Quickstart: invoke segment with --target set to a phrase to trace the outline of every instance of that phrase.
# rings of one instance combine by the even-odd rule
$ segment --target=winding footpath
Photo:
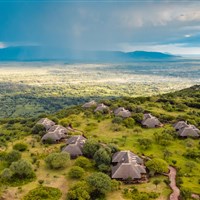
[[[169,168],[170,171],[168,175],[169,177],[170,183],[169,185],[173,192],[170,194],[169,200],[179,200],[180,192],[179,188],[176,186],[176,173],[177,173],[175,168],[171,166]]]

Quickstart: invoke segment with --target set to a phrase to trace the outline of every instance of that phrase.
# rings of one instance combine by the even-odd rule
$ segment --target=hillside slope
[[[151,158],[160,158],[165,160],[168,164],[176,167],[178,171],[177,185],[181,190],[183,195],[194,193],[200,195],[199,183],[200,179],[200,165],[199,161],[200,157],[200,146],[199,139],[194,139],[190,138],[184,139],[180,139],[172,127],[172,124],[179,120],[185,120],[199,128],[200,128],[200,115],[199,104],[200,86],[195,86],[173,93],[149,97],[127,98],[120,98],[113,100],[105,100],[101,102],[105,104],[112,110],[120,106],[122,106],[131,111],[132,115],[127,119],[122,119],[114,117],[113,113],[105,112],[107,113],[94,112],[94,108],[84,109],[80,105],[65,109],[51,115],[42,115],[36,118],[24,119],[26,118],[2,119],[0,125],[1,134],[0,139],[2,152],[10,152],[16,143],[27,143],[28,149],[21,153],[23,158],[32,162],[32,166],[36,169],[36,179],[30,183],[21,186],[22,190],[8,186],[1,185],[1,191],[5,199],[20,199],[32,189],[38,185],[38,181],[42,179],[45,186],[52,186],[60,189],[62,193],[62,199],[66,199],[66,194],[69,189],[78,180],[70,179],[67,175],[68,171],[74,166],[74,159],[66,169],[50,170],[45,165],[44,159],[50,153],[59,152],[64,143],[45,145],[40,142],[40,135],[32,135],[32,130],[38,120],[45,116],[66,127],[70,124],[75,129],[79,130],[88,138],[107,144],[116,144],[120,150],[130,150],[139,155]],[[133,185],[140,191],[147,192],[155,191],[154,179],[159,179],[161,182],[157,185],[156,193],[160,196],[156,199],[167,199],[170,192],[167,182],[167,177],[159,175],[159,176],[150,178],[148,183]],[[150,112],[162,122],[165,126],[158,128],[143,128],[139,122],[143,113]],[[132,187],[132,185],[127,185],[121,184],[121,190],[110,191],[106,196],[108,200],[117,199],[120,195],[120,199],[124,199],[123,189]],[[91,169],[87,169],[84,178],[93,172],[99,170],[94,167]],[[1,161],[0,168],[1,173],[6,166],[6,163]],[[38,167],[37,162],[33,161],[35,159],[40,163]],[[1,159],[3,154],[1,153]]]

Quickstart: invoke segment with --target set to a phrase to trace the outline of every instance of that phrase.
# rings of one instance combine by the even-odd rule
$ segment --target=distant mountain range
[[[124,61],[126,62],[137,59],[172,59],[178,57],[173,55],[159,52],[136,51],[132,52],[110,51],[78,51],[61,48],[47,48],[35,46],[21,46],[19,47],[9,47],[0,49],[0,61],[40,61],[47,60],[51,61],[51,60],[74,61],[83,61],[88,62],[92,61],[103,62],[109,61],[113,62]]]

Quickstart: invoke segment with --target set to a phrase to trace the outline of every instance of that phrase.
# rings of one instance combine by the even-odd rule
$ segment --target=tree
[[[5,158],[5,160],[9,163],[7,164],[11,164],[11,163],[19,160],[20,158],[21,160],[21,153],[19,151],[13,150],[7,154]]]
[[[78,166],[85,169],[90,168],[92,165],[91,161],[87,158],[82,156],[80,156],[75,160],[75,164],[74,165]]]
[[[90,199],[90,195],[89,193],[90,189],[87,182],[83,181],[81,181],[77,182],[72,188],[70,188],[67,194],[67,200],[88,200]]]
[[[114,119],[113,117],[112,123],[121,124],[123,120],[121,117],[115,117]]]
[[[62,152],[60,153],[53,153],[48,155],[45,159],[46,164],[49,168],[53,169],[57,169],[66,167],[70,159],[70,155],[68,153],[64,152],[64,153]]]
[[[98,172],[94,173],[87,178],[87,182],[89,185],[95,198],[98,196],[102,195],[102,194],[104,195],[111,190],[111,180],[109,176],[101,172]]]
[[[6,181],[9,181],[13,175],[13,173],[9,168],[5,168],[2,172],[1,174],[1,178]]]
[[[28,161],[22,159],[16,162],[13,162],[10,167],[11,172],[12,170],[13,175],[19,178],[30,178],[34,176],[34,172],[31,165]]]
[[[135,124],[135,120],[132,118],[126,118],[123,122],[126,127],[129,128],[133,128],[134,124]]]
[[[46,132],[46,131],[45,127],[41,124],[37,124],[33,127],[32,132],[32,134],[39,134],[37,135],[43,136]]]
[[[25,151],[27,149],[27,145],[23,143],[16,143],[13,147],[13,149],[20,151]]]
[[[155,179],[153,182],[153,183],[156,187],[157,190],[157,185],[161,183],[162,182],[158,179]]]
[[[152,174],[159,173],[166,173],[168,170],[168,166],[167,162],[163,160],[158,158],[154,158],[154,159],[147,161],[146,164],[147,168],[149,169]]]
[[[100,146],[98,142],[94,140],[90,139],[88,139],[84,145],[83,150],[83,154],[87,157],[89,158],[93,158],[93,156],[97,150],[98,150]]]
[[[84,169],[78,166],[74,166],[69,170],[68,174],[70,178],[73,178],[78,179],[82,177],[84,175],[85,171]]]
[[[111,159],[111,157],[104,148],[100,148],[94,155],[93,159],[94,159],[97,165],[97,166],[102,164],[109,165],[110,165]]]

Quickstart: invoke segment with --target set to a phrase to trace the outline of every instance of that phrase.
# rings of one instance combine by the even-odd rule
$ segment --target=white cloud
[[[200,49],[200,47],[186,47],[185,44],[178,44],[180,43],[160,45],[158,44],[146,44],[140,45],[134,44],[122,43],[118,45],[122,51],[129,52],[138,50],[141,51],[143,50],[148,51],[165,52],[178,55],[199,55]]]
[[[183,36],[187,38],[192,37],[192,35],[191,34],[187,34]]]
[[[0,42],[0,49],[6,48],[7,46],[4,42]]]

